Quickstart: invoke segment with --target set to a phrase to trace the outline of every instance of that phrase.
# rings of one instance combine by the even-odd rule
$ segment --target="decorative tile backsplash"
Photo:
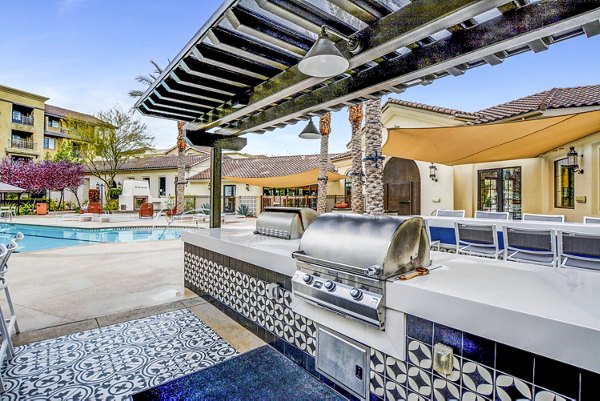
[[[370,362],[370,397],[372,401],[393,400],[426,401],[515,401],[520,400],[543,401],[600,401],[597,389],[600,375],[468,333],[407,314],[407,356],[404,362],[371,347]],[[311,373],[350,399],[355,398],[315,370],[316,328],[312,321],[291,311],[291,277],[185,243],[184,271],[185,285],[207,299],[238,322]],[[442,376],[433,370],[433,345],[442,343],[452,348],[454,355],[452,373]],[[266,285],[274,282],[282,284],[282,297],[276,301],[266,298]]]

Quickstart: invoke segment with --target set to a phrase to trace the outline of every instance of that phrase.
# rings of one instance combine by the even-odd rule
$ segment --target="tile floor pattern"
[[[235,349],[186,308],[154,316],[91,330],[17,347],[14,358],[3,367],[2,372],[7,392],[2,395],[2,400],[74,400],[118,400],[129,399],[129,395],[213,365],[237,354]]]

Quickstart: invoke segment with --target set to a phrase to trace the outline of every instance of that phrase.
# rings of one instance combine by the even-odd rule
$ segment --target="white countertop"
[[[390,309],[415,315],[484,337],[600,373],[600,272],[557,268],[436,252],[432,252],[433,265],[442,264],[441,268],[432,271],[429,276],[418,277],[408,281],[389,281],[387,287],[386,304]],[[183,241],[291,276],[296,270],[295,260],[290,255],[298,248],[299,240],[290,241],[257,235],[246,229],[221,228],[217,229],[184,231]]]
[[[287,240],[255,234],[246,227],[240,228],[223,228],[188,230],[182,232],[182,241],[256,265],[261,266],[292,277],[296,270],[295,260],[291,257],[291,253],[298,250],[300,240]]]
[[[404,281],[389,282],[387,289],[387,307],[415,315],[488,338],[600,373],[600,272],[547,267],[522,263],[509,262],[437,252],[432,252],[433,265],[440,264],[444,266],[432,271],[430,275]]]

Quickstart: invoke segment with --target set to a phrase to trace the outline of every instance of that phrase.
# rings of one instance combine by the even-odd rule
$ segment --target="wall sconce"
[[[582,174],[584,173],[584,170],[579,168],[579,163],[578,161],[579,157],[583,158],[583,155],[579,156],[577,151],[576,151],[574,147],[570,147],[570,148],[567,154],[567,164],[570,169],[575,173]]]
[[[249,191],[250,189],[250,185],[248,184],[246,184],[246,190]]]
[[[434,163],[431,163],[429,167],[430,172],[429,175],[430,179],[435,182],[439,181],[438,180],[437,173],[437,168]]]

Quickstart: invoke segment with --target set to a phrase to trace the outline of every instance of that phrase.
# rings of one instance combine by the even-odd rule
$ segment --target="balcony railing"
[[[34,120],[33,116],[30,116],[22,115],[18,117],[17,116],[13,116],[12,121],[14,123],[25,125],[34,125]]]
[[[13,138],[9,139],[8,144],[9,148],[14,148],[31,150],[35,150],[36,145],[34,141],[26,139],[16,138]]]

